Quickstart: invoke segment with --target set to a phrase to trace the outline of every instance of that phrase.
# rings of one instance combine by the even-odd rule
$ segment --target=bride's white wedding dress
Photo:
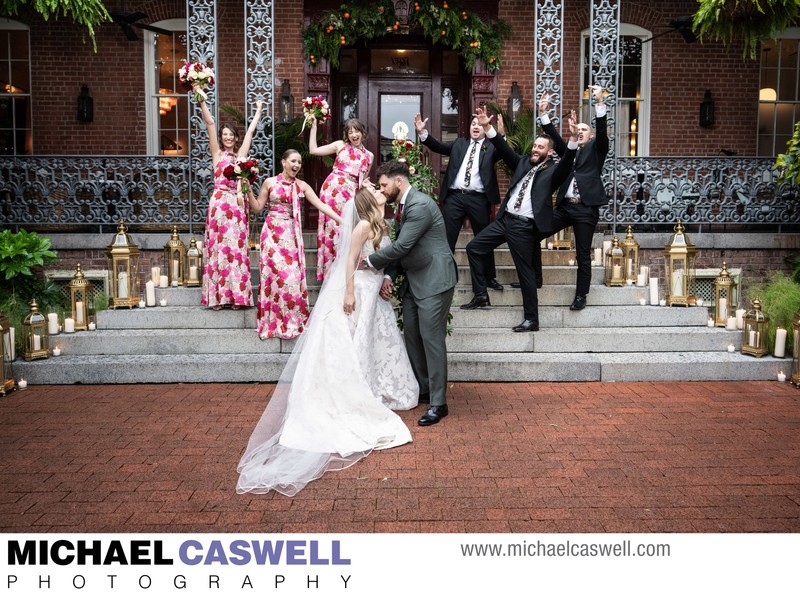
[[[355,271],[354,283],[356,303],[354,314],[347,316],[343,312],[345,258],[349,250],[349,238],[352,232],[354,209],[350,200],[343,213],[342,236],[337,259],[324,283],[304,333],[299,337],[281,378],[239,464],[238,493],[265,493],[273,489],[290,497],[326,471],[346,468],[376,449],[395,447],[412,441],[411,434],[402,420],[391,409],[410,409],[417,405],[419,389],[410,364],[391,304],[378,296],[384,274],[374,270]],[[373,254],[372,242],[367,240],[361,255]]]

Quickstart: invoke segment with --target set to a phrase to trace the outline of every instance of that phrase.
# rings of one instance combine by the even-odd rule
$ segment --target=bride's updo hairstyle
[[[379,249],[383,233],[382,229],[383,217],[374,195],[370,189],[366,188],[361,188],[356,194],[354,198],[356,210],[360,220],[368,222],[373,233],[372,242],[375,249]]]

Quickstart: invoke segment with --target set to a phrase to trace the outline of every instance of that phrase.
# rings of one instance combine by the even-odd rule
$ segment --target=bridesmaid
[[[268,207],[260,239],[260,282],[257,309],[257,332],[261,339],[275,337],[283,339],[294,339],[303,331],[309,314],[302,226],[300,217],[301,209],[300,199],[303,197],[338,224],[341,218],[331,207],[323,203],[305,181],[296,179],[302,165],[302,156],[295,150],[289,149],[282,156],[282,173],[263,182],[257,199],[251,191],[249,198],[250,206],[255,214]]]
[[[248,237],[248,206],[243,196],[239,195],[237,181],[227,179],[223,174],[224,169],[238,158],[247,157],[262,111],[263,103],[258,101],[255,115],[240,146],[238,131],[232,124],[223,124],[218,139],[214,119],[205,102],[201,102],[203,118],[207,128],[214,171],[214,190],[209,202],[205,233],[204,250],[203,282],[201,303],[219,311],[226,304],[236,308],[253,306]]]
[[[349,119],[345,122],[343,140],[338,140],[320,147],[317,146],[317,121],[312,118],[309,146],[311,155],[318,156],[336,155],[332,171],[323,183],[320,192],[320,199],[337,213],[341,214],[345,202],[352,199],[368,177],[374,158],[373,154],[364,147],[366,129],[363,123],[357,119]],[[321,213],[319,217],[317,245],[317,280],[323,281],[336,255],[339,228],[338,223]]]

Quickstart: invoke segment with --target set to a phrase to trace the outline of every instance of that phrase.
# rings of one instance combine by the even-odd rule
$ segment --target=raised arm
[[[329,217],[333,219],[338,223],[341,223],[341,218],[331,207],[321,201],[309,184],[302,180],[298,180],[300,187],[303,192],[306,199],[315,207],[320,211],[324,213]]]
[[[432,151],[439,154],[450,155],[454,142],[443,143],[431,136],[426,128],[428,118],[423,120],[418,112],[415,116],[414,124],[421,143]]]
[[[484,129],[486,136],[495,148],[500,156],[512,171],[515,170],[519,162],[522,157],[513,151],[502,136],[500,136],[492,126],[491,121],[494,116],[490,116],[488,112],[485,108],[478,107],[475,114],[479,123]]]
[[[548,114],[551,96],[548,92],[543,92],[538,103],[538,112],[543,131],[553,139],[554,147],[556,154],[563,157],[567,149],[567,144],[559,133],[556,128],[550,120]]]
[[[602,164],[609,150],[609,139],[607,133],[607,107],[604,103],[603,96],[603,89],[598,85],[594,85],[591,90],[595,100],[596,119],[595,122],[595,145],[599,154]]]
[[[338,140],[320,147],[317,144],[317,122],[315,118],[312,118],[312,122],[310,127],[309,146],[309,151],[311,155],[318,156],[323,156],[335,154],[344,147],[344,140]]]
[[[240,157],[245,157],[248,153],[251,147],[253,138],[257,129],[261,115],[263,106],[263,102],[259,100],[257,103],[256,111],[252,120],[248,128],[237,155]]]
[[[344,302],[344,310],[347,315],[354,311],[356,305],[354,291],[354,274],[357,262],[360,256],[362,247],[367,238],[367,234],[370,227],[368,221],[360,221],[353,230],[350,242],[348,257],[346,264],[346,288]]]
[[[573,111],[569,119],[570,136],[568,145],[565,144],[565,152],[557,165],[551,180],[551,187],[554,191],[564,183],[572,172],[572,168],[578,145],[577,118]]]
[[[266,205],[269,193],[274,178],[268,178],[261,186],[258,197],[256,198],[251,189],[249,195],[249,204],[252,212],[256,214],[261,212]]]
[[[220,158],[220,150],[216,125],[215,121],[205,101],[200,103],[200,104],[204,122],[206,126],[209,139],[209,146],[212,157],[213,165],[217,164]]]

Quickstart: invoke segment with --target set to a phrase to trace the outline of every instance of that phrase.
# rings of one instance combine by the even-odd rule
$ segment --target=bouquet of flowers
[[[259,172],[259,163],[257,159],[253,158],[242,159],[238,157],[235,162],[228,165],[223,169],[223,175],[230,180],[241,180],[240,190],[243,196],[249,194],[250,188],[250,184],[254,183]]]
[[[204,89],[213,87],[215,81],[214,76],[214,72],[204,64],[200,63],[191,63],[185,62],[183,66],[179,69],[179,81],[181,85],[186,91],[193,92],[193,98],[199,103],[207,100],[208,96]]]
[[[306,97],[303,101],[303,111],[304,119],[303,130],[307,123],[315,119],[319,125],[331,118],[329,105],[325,99],[321,96],[317,96],[315,97]]]

